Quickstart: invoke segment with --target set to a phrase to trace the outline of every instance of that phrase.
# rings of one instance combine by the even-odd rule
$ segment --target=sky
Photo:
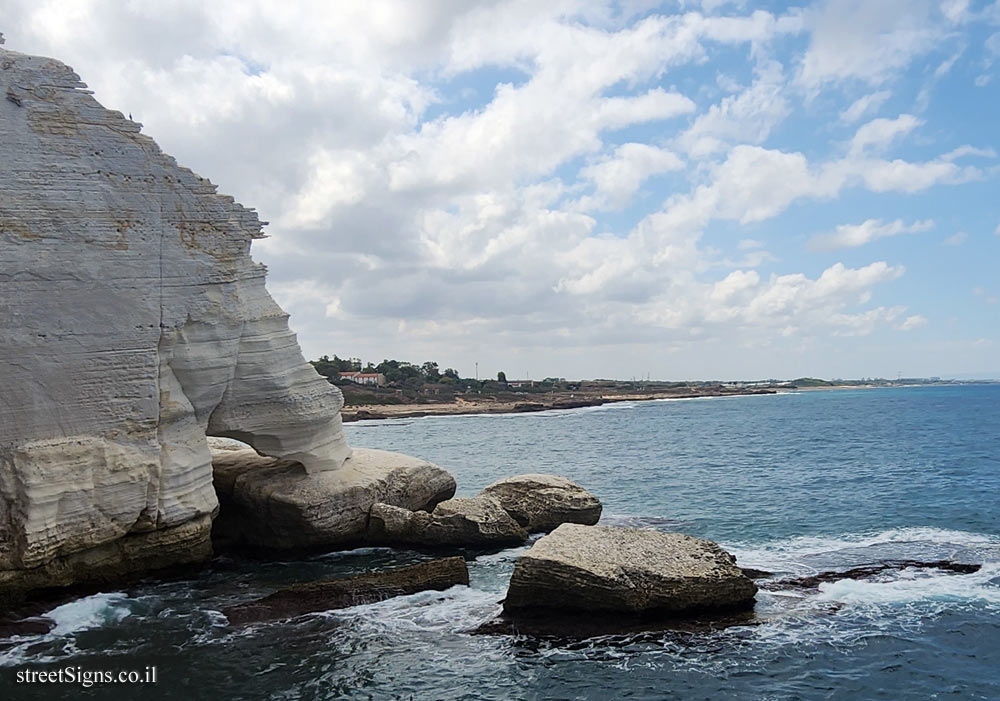
[[[253,256],[269,267],[269,291],[286,310],[305,354],[436,362],[470,376],[594,378],[718,379],[1000,374],[1000,0],[825,0],[800,4],[715,0],[657,2],[408,0],[347,3],[246,0],[179,0],[169,3],[109,0],[0,0],[0,27],[8,49],[56,57],[75,68],[103,105],[132,115],[165,151],[262,215],[269,238],[254,243]]]

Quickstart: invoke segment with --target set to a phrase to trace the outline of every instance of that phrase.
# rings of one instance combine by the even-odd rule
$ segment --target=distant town
[[[476,400],[517,401],[528,395],[546,395],[563,398],[598,397],[611,401],[623,398],[650,398],[677,396],[708,396],[802,389],[996,383],[1000,380],[959,380],[936,377],[863,377],[858,379],[801,377],[792,379],[773,378],[740,380],[671,381],[635,378],[625,380],[615,379],[569,380],[560,376],[537,379],[508,377],[504,371],[490,378],[463,377],[453,368],[442,369],[436,361],[418,363],[387,359],[377,364],[359,359],[325,355],[311,362],[319,374],[342,389],[346,406],[445,403],[474,395]]]

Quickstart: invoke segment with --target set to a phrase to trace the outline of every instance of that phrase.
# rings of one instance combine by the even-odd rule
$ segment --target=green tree
[[[344,372],[360,371],[362,364],[359,358],[342,359],[335,355],[331,359],[328,355],[324,355],[317,360],[310,361],[313,366],[319,374],[325,377],[331,382],[340,382],[339,373]]]
[[[501,383],[506,383],[507,381],[506,375],[503,371],[499,371],[497,375],[497,381]]]

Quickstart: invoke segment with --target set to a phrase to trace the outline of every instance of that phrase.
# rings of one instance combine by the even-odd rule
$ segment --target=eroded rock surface
[[[602,506],[598,498],[574,482],[559,476],[543,474],[525,474],[499,480],[482,490],[479,495],[497,500],[501,505],[519,524],[530,532],[548,532],[565,523],[593,525],[599,521],[602,511]]]
[[[258,600],[227,608],[222,612],[232,624],[239,625],[293,617],[313,612],[333,610],[375,602],[398,596],[429,590],[443,591],[453,586],[469,584],[469,574],[465,560],[460,557],[450,557],[343,578],[297,584]]]
[[[368,539],[372,542],[383,544],[467,547],[492,547],[521,544],[527,539],[528,534],[501,506],[497,501],[488,497],[454,498],[440,503],[432,512],[408,510],[386,504],[375,504],[371,509]]]
[[[217,506],[206,434],[237,438],[266,454],[300,463],[310,474],[337,470],[350,453],[341,433],[341,394],[304,361],[286,317],[264,288],[265,269],[249,257],[251,241],[262,236],[257,214],[220,194],[211,182],[180,166],[120,113],[102,108],[71,69],[57,61],[0,50],[0,155],[0,368],[0,589],[101,576],[110,568],[162,566],[206,557],[211,517]],[[152,544],[181,531],[188,546],[174,550]]]
[[[735,558],[713,542],[679,534],[629,528],[564,524],[540,539],[517,560],[504,606],[506,613],[561,610],[597,612],[652,613],[676,615],[713,611],[732,611],[752,608],[757,587],[735,564]]]
[[[216,536],[232,544],[276,550],[321,548],[355,544],[367,541],[370,511],[376,503],[390,504],[408,514],[420,510],[429,510],[454,495],[456,487],[453,477],[443,469],[424,460],[388,451],[357,448],[339,471],[309,473],[297,462],[260,456],[253,450],[219,450],[214,453],[215,483],[222,506],[216,524]]]

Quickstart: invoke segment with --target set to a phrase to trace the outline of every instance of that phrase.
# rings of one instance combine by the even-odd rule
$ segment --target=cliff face
[[[99,573],[205,557],[216,500],[206,435],[235,437],[267,455],[301,462],[310,473],[338,469],[350,453],[340,430],[341,395],[305,362],[283,312],[264,289],[265,268],[249,258],[251,240],[263,236],[256,213],[219,194],[210,182],[181,167],[119,113],[103,109],[67,65],[0,49],[0,237],[0,588],[67,583]]]

